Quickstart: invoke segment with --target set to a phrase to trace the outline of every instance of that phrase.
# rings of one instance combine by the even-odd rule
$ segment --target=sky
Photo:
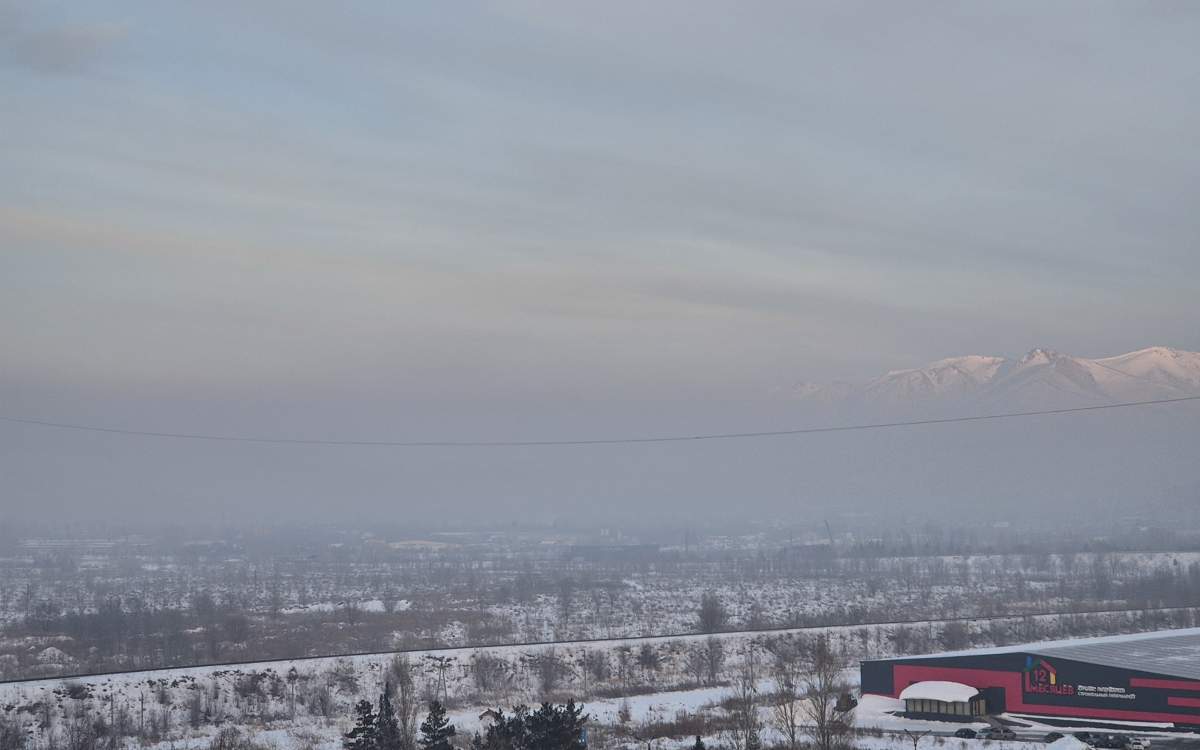
[[[158,430],[376,439],[529,438],[781,427],[797,417],[778,395],[799,380],[858,379],[960,353],[1017,355],[1037,345],[1097,357],[1158,344],[1200,351],[1200,213],[1194,209],[1200,189],[1200,9],[1189,3],[724,3],[306,3],[0,3],[0,411],[15,416]],[[637,508],[650,497],[670,509],[701,495],[716,509],[750,485],[778,506],[792,492],[774,457],[715,482],[689,453],[663,463],[653,454],[488,459],[330,456],[119,440],[0,426],[8,509],[136,513],[148,507],[327,511],[333,494],[369,510],[418,507],[424,497],[470,509],[494,494],[519,511],[561,503]]]

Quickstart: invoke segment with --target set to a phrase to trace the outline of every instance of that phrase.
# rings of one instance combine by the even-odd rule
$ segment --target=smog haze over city
[[[1200,4],[1180,3],[315,3],[0,2],[0,750],[573,750],[583,747],[820,750],[974,742],[916,704],[962,705],[970,717],[975,692],[995,685],[944,687],[904,702],[880,669],[858,664],[1023,643],[1191,630],[1200,623]],[[1139,725],[1161,747],[1200,747],[1199,724],[1169,713],[1195,699],[1129,689],[1105,728]],[[1044,725],[979,692],[991,730],[1016,727],[1016,738],[980,736],[1039,745],[1076,718]],[[1133,736],[1074,738],[1082,747],[1135,747]]]

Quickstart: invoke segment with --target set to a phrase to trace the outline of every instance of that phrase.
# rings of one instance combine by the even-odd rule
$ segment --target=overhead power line
[[[1077,407],[954,417],[778,430],[677,435],[578,439],[516,440],[419,440],[415,441],[310,439],[152,431],[58,422],[0,415],[0,421],[57,429],[142,437],[206,441],[297,445],[360,447],[435,448],[477,448],[610,445],[770,438],[825,433],[886,429],[1066,414],[1177,403],[1200,400],[1198,396],[1192,396]]]

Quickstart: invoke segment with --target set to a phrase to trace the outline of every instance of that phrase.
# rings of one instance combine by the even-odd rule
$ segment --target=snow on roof
[[[1082,741],[1073,736],[1067,735],[1056,740],[1046,746],[1046,750],[1090,750],[1090,746]]]
[[[1050,641],[1035,643],[928,654],[923,657],[899,657],[900,661],[915,658],[926,658],[956,656],[976,656],[1013,653],[1027,653],[1052,658],[1060,658],[1200,680],[1200,628],[1183,629]]]
[[[979,694],[978,689],[960,683],[947,681],[924,681],[910,684],[900,693],[899,698],[903,700],[930,700],[954,703],[959,702],[968,702]]]

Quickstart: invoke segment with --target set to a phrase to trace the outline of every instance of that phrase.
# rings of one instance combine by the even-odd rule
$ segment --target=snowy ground
[[[164,749],[205,747],[222,727],[235,726],[281,748],[300,750],[335,750],[348,727],[352,704],[359,699],[378,696],[393,655],[381,654],[343,658],[258,663],[233,667],[202,667],[63,680],[42,680],[0,685],[0,713],[23,724],[40,741],[47,735],[39,726],[48,715],[52,733],[65,734],[73,717],[88,713],[102,717],[124,712],[132,724],[161,721],[166,728],[160,740],[147,743]],[[556,695],[580,695],[603,747],[629,747],[642,727],[661,726],[694,715],[720,716],[720,703],[732,693],[727,684],[740,667],[742,656],[761,634],[725,634],[716,637],[727,655],[719,686],[674,688],[689,678],[680,661],[690,648],[708,644],[708,637],[629,639],[539,647],[511,646],[407,653],[427,691],[436,681],[435,659],[445,658],[446,688],[453,723],[467,737],[481,729],[479,714],[486,709],[536,703],[542,693],[531,670],[537,659],[552,653],[578,675],[588,653],[604,653],[614,665],[622,652],[634,656],[648,646],[662,659],[656,674],[642,674],[649,681],[630,684],[639,694],[623,698],[596,698],[594,688],[614,685],[612,680],[588,690],[577,682],[566,682]],[[891,698],[864,696],[856,713],[856,727],[869,731],[856,744],[863,749],[903,747],[902,730],[934,732],[925,742],[927,747],[981,747],[949,736],[963,724],[910,720],[895,715],[903,704]],[[511,665],[512,681],[499,689],[482,691],[472,677],[473,665],[483,656]],[[1020,742],[991,743],[991,747],[1025,747],[1051,731],[1067,733],[1075,729],[1044,725],[1029,717],[1013,717]],[[1130,725],[1130,731],[1177,743],[1180,736],[1148,725]],[[831,628],[823,631],[838,643],[861,643],[852,628]],[[683,747],[689,738],[666,736],[655,741],[659,747]],[[763,707],[764,740],[780,739],[769,727],[769,710]],[[769,680],[758,683],[762,695],[771,692]],[[331,698],[322,710],[317,697],[323,693]],[[721,745],[723,738],[714,734],[709,745]],[[846,676],[855,680],[858,670],[851,669]]]

